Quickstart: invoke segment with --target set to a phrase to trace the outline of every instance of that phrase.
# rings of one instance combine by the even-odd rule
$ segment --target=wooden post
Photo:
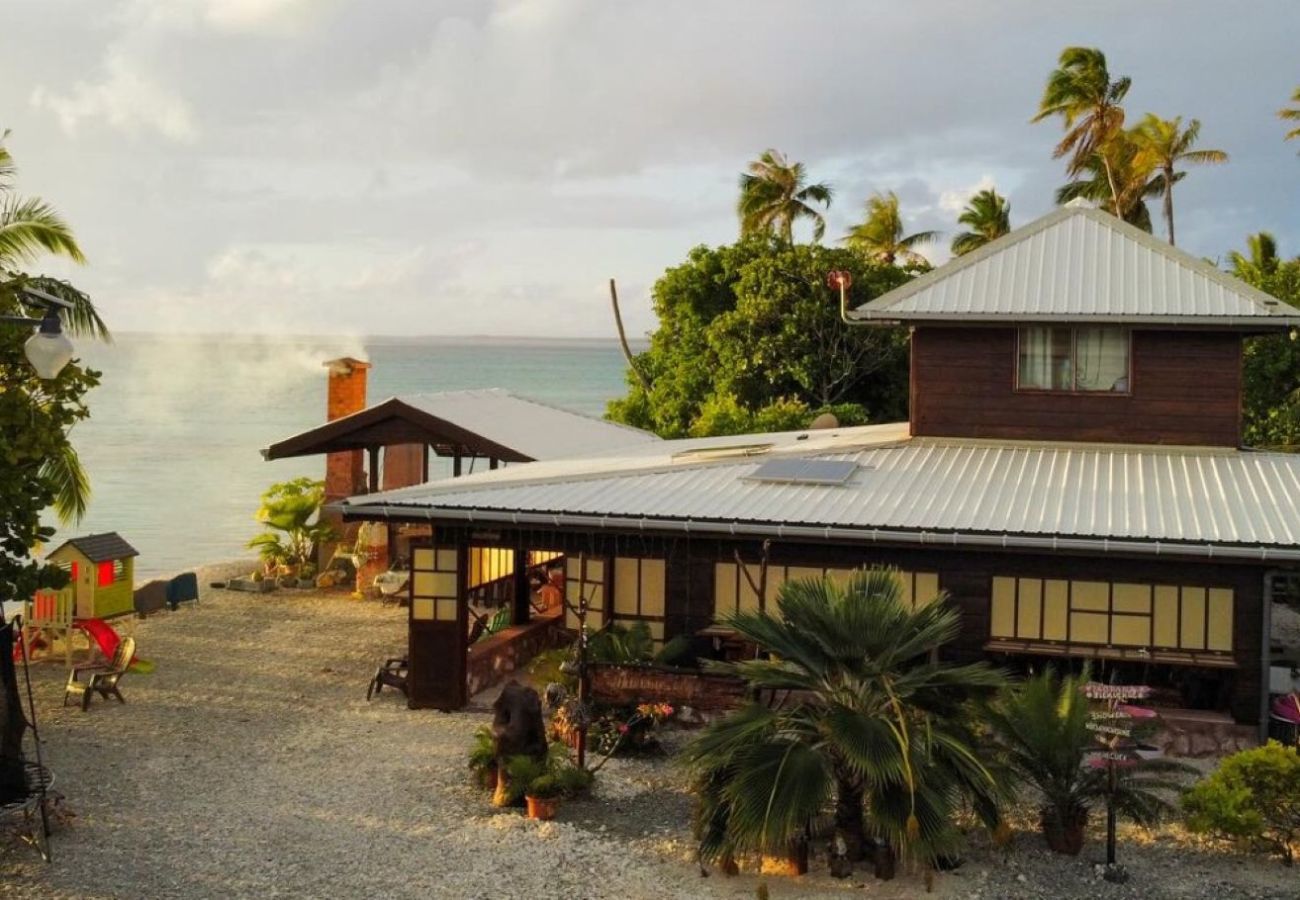
[[[528,575],[528,551],[521,538],[514,549],[514,562],[513,585],[514,590],[512,624],[519,625],[529,623],[531,616],[531,587]]]
[[[492,456],[489,460],[489,466],[490,470],[496,470],[498,467],[498,459]]]
[[[369,463],[369,493],[377,493],[379,490],[379,446],[372,446],[367,448]]]
[[[422,483],[426,483],[429,481],[430,463],[430,447],[426,442],[422,449]]]
[[[453,477],[460,477],[462,474],[462,457],[460,449],[458,447],[453,454]]]

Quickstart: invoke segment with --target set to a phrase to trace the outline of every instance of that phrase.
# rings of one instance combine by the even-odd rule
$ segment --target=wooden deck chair
[[[70,696],[79,696],[82,711],[88,710],[92,694],[97,692],[106,700],[111,696],[116,697],[121,703],[125,702],[118,685],[131,663],[135,653],[135,640],[131,637],[125,637],[120,640],[111,660],[106,663],[78,666],[72,668],[65,690],[64,703],[65,707]]]

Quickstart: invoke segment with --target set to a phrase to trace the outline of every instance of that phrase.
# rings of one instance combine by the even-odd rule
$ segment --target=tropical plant
[[[957,220],[959,224],[967,226],[970,230],[956,234],[950,247],[954,255],[959,256],[973,251],[1010,232],[1010,206],[1008,200],[992,189],[984,189],[973,195]]]
[[[49,204],[38,198],[24,198],[13,193],[12,185],[17,173],[12,156],[3,143],[10,133],[6,130],[0,133],[0,268],[9,269],[34,261],[43,253],[66,256],[76,262],[84,262],[84,256],[68,225]]]
[[[896,194],[891,191],[883,194],[875,192],[866,202],[866,215],[862,222],[850,229],[844,239],[845,245],[871,259],[892,267],[896,261],[915,264],[925,262],[924,257],[917,253],[915,247],[938,240],[939,231],[924,231],[906,234],[901,215],[899,200]]]
[[[1235,276],[1253,284],[1277,272],[1279,264],[1276,239],[1271,233],[1262,231],[1247,236],[1247,254],[1244,255],[1237,251],[1231,251],[1228,257],[1232,271]]]
[[[1057,191],[1056,200],[1060,205],[1080,197],[1097,203],[1102,209],[1148,232],[1152,230],[1152,221],[1145,199],[1162,194],[1164,186],[1151,158],[1142,155],[1140,145],[1132,132],[1121,130],[1110,137],[1108,141],[1085,162],[1081,171],[1089,176],[1068,183]],[[1173,182],[1181,180],[1185,173],[1175,173]]]
[[[1123,127],[1125,115],[1121,104],[1131,85],[1131,80],[1126,77],[1112,81],[1104,54],[1098,48],[1065,47],[1058,60],[1058,67],[1049,74],[1037,113],[1030,121],[1037,122],[1052,116],[1060,116],[1066,133],[1054,149],[1053,158],[1070,157],[1066,174],[1075,178],[1096,164],[1110,191],[1112,208],[1123,209],[1119,188],[1111,163],[1105,154],[1098,155]]]
[[[1267,745],[1239,752],[1222,761],[1214,773],[1188,790],[1182,797],[1187,826],[1192,832],[1208,833],[1243,843],[1254,849],[1265,849],[1280,856],[1286,865],[1292,866],[1300,849],[1300,750],[1270,740]]]
[[[1300,87],[1296,87],[1291,97],[1291,101],[1294,105],[1285,107],[1278,111],[1278,117],[1284,121],[1288,121],[1293,122],[1300,121]],[[1284,135],[1284,140],[1290,140],[1300,138],[1300,126],[1296,127]]]
[[[333,537],[335,531],[329,523],[312,519],[317,516],[324,499],[324,483],[304,476],[290,481],[273,484],[261,497],[261,504],[254,517],[271,529],[250,540],[247,546],[258,551],[268,565],[300,566],[311,558],[314,546]]]
[[[727,618],[727,625],[766,654],[765,658],[713,666],[742,678],[753,692],[785,697],[779,704],[750,703],[705,729],[683,754],[699,798],[697,830],[702,858],[729,859],[742,850],[783,854],[800,841],[810,823],[831,810],[835,830],[851,858],[862,859],[868,831],[886,840],[906,857],[932,862],[954,850],[958,839],[950,818],[959,802],[969,797],[988,824],[996,822],[1001,781],[978,755],[969,700],[991,697],[1004,682],[1003,674],[984,663],[957,665],[938,660],[937,650],[958,635],[959,615],[940,597],[915,609],[903,602],[896,572],[879,569],[855,575],[844,584],[828,579],[785,582],[780,589],[775,611],[742,612]]]
[[[787,244],[793,243],[793,228],[796,220],[807,219],[813,223],[813,241],[820,241],[826,227],[822,211],[830,206],[833,194],[832,188],[824,183],[807,184],[803,163],[789,161],[783,154],[773,149],[768,149],[758,159],[751,162],[739,180],[740,195],[737,205],[742,237],[758,234],[773,234]]]
[[[1152,825],[1171,806],[1163,795],[1182,786],[1171,776],[1187,771],[1181,764],[1167,760],[1134,760],[1118,769],[1114,790],[1107,769],[1086,766],[1089,755],[1097,749],[1095,734],[1089,727],[1091,709],[1082,689],[1089,676],[1058,676],[1051,668],[1006,691],[986,712],[986,720],[997,737],[1012,770],[1035,788],[1041,797],[1040,826],[1049,847],[1055,852],[1076,855],[1082,847],[1084,833],[1092,807],[1109,799],[1120,814],[1142,825]]]
[[[489,783],[495,775],[497,768],[495,744],[490,726],[485,725],[475,730],[473,737],[473,743],[468,755],[469,768],[481,785],[485,787],[495,787]]]
[[[1142,168],[1150,167],[1156,172],[1163,196],[1163,212],[1171,245],[1175,244],[1173,200],[1173,186],[1184,174],[1175,170],[1178,165],[1225,164],[1229,158],[1225,151],[1214,149],[1200,150],[1192,149],[1198,139],[1201,122],[1192,118],[1183,129],[1181,116],[1166,120],[1148,113],[1133,131],[1137,144]]]

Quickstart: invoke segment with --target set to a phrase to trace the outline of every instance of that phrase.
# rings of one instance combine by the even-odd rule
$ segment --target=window
[[[110,586],[114,581],[114,565],[112,561],[98,562],[97,569],[97,586],[101,587]]]
[[[761,577],[761,566],[757,563],[746,564],[743,569],[735,563],[717,562],[715,566],[715,621],[731,614],[775,608],[781,586],[787,581],[827,577],[843,584],[854,574],[865,570],[865,566],[854,569],[823,567],[803,567],[768,564],[764,603],[760,604],[756,587]],[[938,573],[912,572],[890,569],[898,578],[900,586],[900,600],[911,609],[926,605],[938,597],[940,592]]]
[[[1113,327],[1077,327],[1037,326],[1019,329],[1016,389],[1023,390],[1124,394],[1129,392],[1129,335],[1124,329]]]
[[[566,600],[565,627],[576,632],[580,624],[576,612],[582,599],[587,601],[587,627],[591,633],[604,628],[606,604],[605,592],[606,572],[606,559],[600,556],[568,555],[565,560],[566,567],[565,582]]]
[[[614,618],[621,622],[645,621],[655,641],[662,641],[664,637],[665,598],[666,588],[666,567],[664,559],[654,558],[618,557],[614,560],[614,576],[612,596]]]

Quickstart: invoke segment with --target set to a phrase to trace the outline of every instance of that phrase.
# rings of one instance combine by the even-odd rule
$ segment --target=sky
[[[909,229],[956,232],[955,216],[971,193],[990,184],[1010,197],[1014,226],[1047,212],[1064,173],[1051,153],[1060,124],[1030,124],[1046,76],[1064,45],[1102,47],[1113,75],[1131,75],[1130,120],[1150,112],[1200,118],[1202,146],[1228,150],[1230,164],[1193,170],[1175,192],[1179,245],[1199,255],[1221,259],[1252,231],[1271,230],[1287,255],[1300,254],[1300,158],[1275,114],[1300,83],[1300,3],[1270,0],[1243,5],[1187,0],[1038,0],[877,2],[873,0],[136,0],[7,0],[0,35],[0,122],[20,169],[19,189],[53,203],[73,225],[90,262],[82,268],[48,260],[40,267],[88,291],[117,330],[321,334],[613,336],[606,279],[616,276],[630,334],[653,328],[650,294],[654,280],[697,245],[734,241],[736,180],[746,163],[768,147],[782,150],[835,190],[826,240],[839,240],[873,191],[897,191]]]

